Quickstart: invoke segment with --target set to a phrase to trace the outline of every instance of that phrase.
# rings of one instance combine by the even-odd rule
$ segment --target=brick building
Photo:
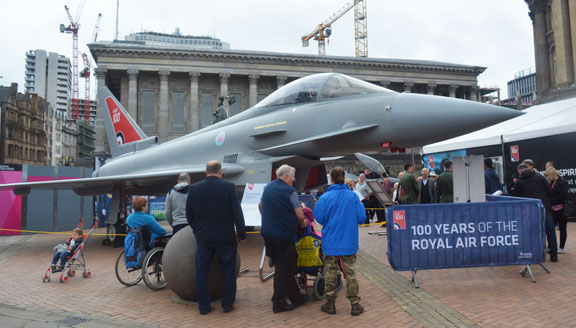
[[[15,82],[9,87],[0,86],[0,111],[1,115],[0,130],[0,151],[1,155],[0,160],[0,164],[31,164],[40,165],[49,164],[49,156],[47,153],[47,138],[45,112],[50,107],[47,102],[36,94],[24,94],[18,93],[18,86]]]

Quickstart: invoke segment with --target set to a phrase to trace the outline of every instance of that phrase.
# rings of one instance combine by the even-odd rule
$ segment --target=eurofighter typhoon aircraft
[[[71,180],[10,184],[0,185],[0,190],[12,189],[16,194],[24,194],[33,189],[71,189],[80,195],[95,195],[109,193],[113,194],[112,213],[123,209],[124,194],[165,194],[173,185],[179,172],[188,172],[194,182],[204,178],[205,164],[214,158],[222,163],[223,178],[238,185],[241,191],[246,183],[266,183],[275,178],[274,170],[283,163],[296,167],[296,189],[300,191],[327,183],[326,172],[322,158],[359,152],[380,151],[386,148],[403,148],[425,145],[464,134],[518,116],[521,112],[481,103],[446,97],[395,92],[361,80],[337,73],[313,74],[294,81],[277,90],[255,106],[223,121],[174,140],[159,144],[156,137],[148,137],[107,88],[99,90],[99,100],[102,108],[112,159],[93,173],[93,177]]]

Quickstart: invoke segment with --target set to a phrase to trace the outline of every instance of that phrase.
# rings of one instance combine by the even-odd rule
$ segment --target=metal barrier
[[[266,248],[264,245],[262,255],[259,268],[259,277],[261,282],[264,282],[271,278],[274,275],[275,271],[269,272],[271,273],[264,274],[263,269],[264,269],[264,265],[266,258]]]
[[[489,196],[488,202],[477,203],[403,205],[389,207],[386,212],[388,243],[388,259],[393,269],[399,271],[413,271],[413,283],[418,287],[416,276],[417,270],[490,266],[523,265],[522,274],[529,273],[534,283],[535,281],[530,265],[545,262],[544,209],[540,200],[511,197]]]

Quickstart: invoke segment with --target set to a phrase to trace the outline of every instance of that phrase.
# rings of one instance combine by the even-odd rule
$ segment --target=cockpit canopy
[[[258,103],[255,107],[261,107],[285,105],[292,104],[314,102],[334,98],[376,93],[390,93],[395,92],[388,89],[346,75],[335,73],[322,73],[308,76],[294,81],[279,89]]]

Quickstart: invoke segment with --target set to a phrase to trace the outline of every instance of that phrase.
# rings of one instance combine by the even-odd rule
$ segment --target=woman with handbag
[[[560,233],[560,241],[558,253],[564,254],[564,248],[567,237],[567,219],[564,213],[564,206],[568,193],[568,184],[566,180],[561,177],[555,168],[550,167],[545,170],[544,175],[550,182],[552,191],[551,198],[551,202],[554,221],[559,227]]]

